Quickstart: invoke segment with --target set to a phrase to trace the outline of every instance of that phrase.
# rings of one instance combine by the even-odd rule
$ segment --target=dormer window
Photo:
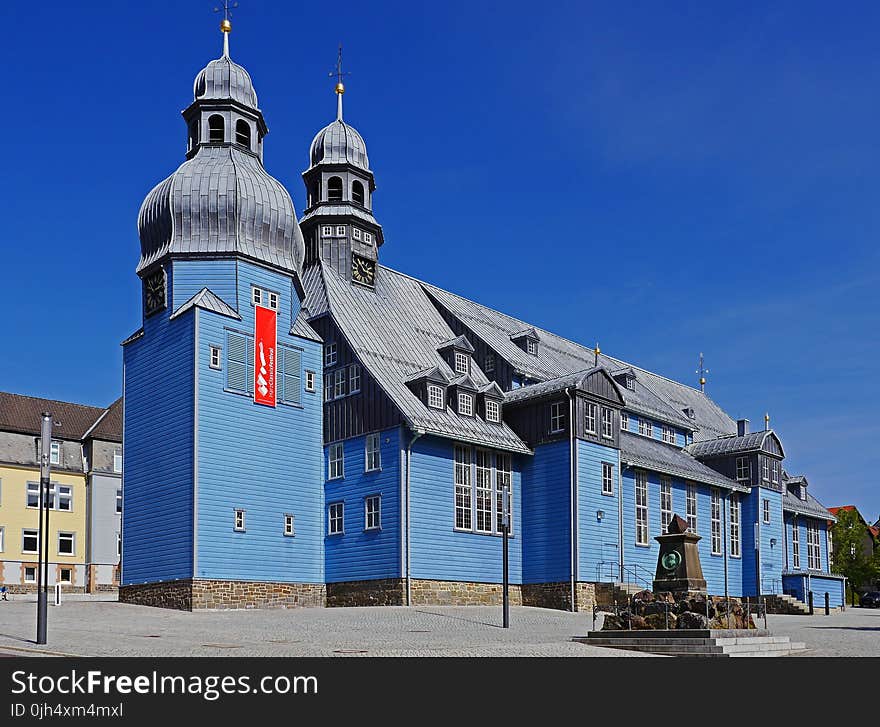
[[[625,378],[625,385],[628,390],[635,391],[636,386],[635,385],[635,377],[631,375],[627,375]]]
[[[464,353],[456,351],[454,361],[455,366],[454,366],[456,373],[465,374],[469,374],[469,356]]]
[[[485,403],[485,416],[487,421],[490,422],[496,423],[500,422],[500,406],[498,402],[490,399],[487,399]]]
[[[531,355],[537,355],[538,351],[538,344],[536,340],[531,339],[527,339],[527,352]]]
[[[429,407],[439,409],[445,409],[444,396],[444,388],[435,384],[428,384],[427,389],[427,401]]]
[[[484,368],[486,374],[495,372],[495,354],[491,352],[486,354]]]
[[[469,416],[473,416],[473,395],[463,392],[459,392],[457,396],[458,412],[460,415]]]

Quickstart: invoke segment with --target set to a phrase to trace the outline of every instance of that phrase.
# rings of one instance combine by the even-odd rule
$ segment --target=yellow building
[[[105,409],[0,392],[0,582],[12,593],[33,592],[37,585],[37,554],[39,531],[39,484],[40,416],[43,411],[52,412],[54,421],[52,447],[50,454],[51,474],[49,529],[49,586],[62,582],[64,591],[83,592],[87,587],[88,508],[86,480],[87,466],[83,444],[89,433],[105,413]]]

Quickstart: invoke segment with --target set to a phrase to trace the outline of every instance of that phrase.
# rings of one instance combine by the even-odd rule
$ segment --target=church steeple
[[[337,118],[315,135],[310,148],[310,166],[303,174],[307,195],[307,206],[300,223],[306,242],[306,266],[323,260],[343,278],[368,287],[374,287],[378,249],[384,242],[382,228],[372,215],[372,197],[376,187],[362,136],[343,119],[343,96],[346,90],[342,78],[349,74],[342,71],[342,48],[340,44],[335,70],[329,74],[336,77]]]

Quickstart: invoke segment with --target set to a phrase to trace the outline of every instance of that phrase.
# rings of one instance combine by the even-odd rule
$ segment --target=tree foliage
[[[876,553],[872,553],[872,548],[868,545],[871,541],[872,536],[865,523],[855,510],[838,510],[837,521],[832,528],[833,546],[832,566],[835,572],[845,575],[856,592],[863,587],[870,587],[880,573],[880,550]]]

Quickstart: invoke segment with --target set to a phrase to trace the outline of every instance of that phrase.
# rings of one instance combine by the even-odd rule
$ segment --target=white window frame
[[[343,398],[346,394],[345,388],[346,382],[346,368],[340,368],[334,371],[333,399]]]
[[[267,291],[268,297],[268,306],[271,310],[278,311],[280,307],[280,297],[278,293],[271,291]]]
[[[513,514],[513,497],[512,456],[508,453],[497,452],[495,456],[495,494],[496,512],[495,521],[497,534],[503,534],[503,494],[504,486],[507,485],[509,496],[509,518],[508,535],[512,535],[514,519]]]
[[[662,425],[662,442],[674,444],[675,442],[675,430],[671,427],[667,425]]]
[[[58,583],[63,584],[70,585],[72,582],[74,568],[71,566],[60,567],[59,570]],[[69,576],[66,580],[63,575],[64,571],[68,571]]]
[[[114,450],[113,459],[113,473],[121,473],[123,468],[123,456],[121,447]]]
[[[338,501],[328,504],[328,521],[327,532],[329,536],[340,535],[344,535],[344,501]]]
[[[698,496],[696,484],[689,482],[686,485],[686,517],[688,524],[688,531],[696,534],[698,525]]]
[[[324,362],[325,366],[334,366],[337,362],[338,355],[337,344],[335,343],[325,344],[324,351]]]
[[[527,353],[531,355],[537,356],[538,350],[538,342],[533,339],[527,339]]]
[[[629,375],[625,377],[625,385],[628,390],[635,391],[635,377]]]
[[[58,465],[62,464],[63,450],[63,445],[61,440],[52,439],[50,445],[50,464],[54,465]]]
[[[562,402],[555,402],[550,405],[550,433],[556,433],[564,431],[566,423],[566,419],[565,404]]]
[[[771,506],[769,498],[762,498],[762,523],[767,524],[771,523]]]
[[[305,392],[315,392],[316,372],[309,370],[305,370]]]
[[[76,556],[76,533],[68,531],[59,531],[57,534],[57,539],[56,543],[57,549],[58,556]],[[62,551],[61,545],[62,543],[62,538],[65,542],[69,542],[71,548],[69,552]]]
[[[456,373],[463,374],[468,374],[470,370],[470,356],[462,352],[456,351],[454,354],[454,369]]]
[[[821,570],[821,550],[819,529],[818,525],[807,523],[808,570]]]
[[[740,456],[736,458],[736,480],[741,482],[744,481],[750,481],[751,477],[751,463],[748,456]]]
[[[660,504],[661,526],[661,534],[664,535],[668,533],[668,527],[673,515],[672,500],[672,478],[666,475],[661,475],[660,480]]]
[[[638,469],[635,474],[635,532],[636,536],[635,543],[640,546],[649,546],[649,520],[648,497],[648,480],[647,473]]]
[[[454,445],[454,527],[459,530],[470,531],[473,527],[473,517],[472,476],[471,467],[472,463],[471,448],[463,445]]]
[[[427,401],[429,407],[439,409],[445,409],[445,401],[444,390],[442,386],[434,384],[427,384]]]
[[[367,243],[372,244],[372,234],[369,232],[364,231],[366,232],[363,233],[364,237],[364,242]]]
[[[349,394],[359,393],[361,389],[361,369],[359,364],[351,364],[349,368]]]
[[[285,513],[283,517],[283,535],[286,537],[295,537],[295,516],[290,513]]]
[[[362,231],[358,228],[353,226],[351,234],[353,240],[362,241]]]
[[[457,410],[460,415],[467,416],[473,416],[474,411],[474,407],[473,405],[474,399],[473,395],[468,393],[459,391],[457,394]]]
[[[372,472],[381,470],[381,439],[379,433],[371,433],[366,436],[365,441],[365,472]]]
[[[73,512],[73,487],[70,485],[66,485],[58,483],[52,483],[52,488],[54,491],[54,509],[60,512]],[[61,506],[66,503],[66,507]],[[50,490],[50,496],[53,494]]]
[[[780,480],[779,479],[780,462],[776,460],[772,460],[771,466],[772,478],[772,483],[778,484]]]
[[[606,439],[613,439],[613,410],[606,407],[602,407],[602,437]]]
[[[598,433],[597,429],[598,407],[595,403],[589,402],[585,402],[584,425],[586,433],[595,435]]]
[[[246,510],[241,508],[235,508],[234,511],[233,532],[246,532]]]
[[[494,373],[496,365],[496,360],[494,352],[487,352],[485,359],[485,373]]]
[[[493,486],[492,455],[489,450],[478,448],[474,451],[474,502],[475,510],[474,529],[476,533],[493,533],[495,526],[493,519]]]
[[[639,421],[639,434],[653,439],[653,421],[646,419],[640,417],[638,421]]]
[[[346,233],[346,227],[343,225],[337,225],[336,228],[336,236],[339,237],[344,237]]]
[[[792,536],[791,540],[792,544],[792,565],[793,569],[800,570],[800,542],[799,527],[796,520],[792,522]]]
[[[37,583],[37,566],[25,566],[23,575],[24,583]],[[28,571],[33,571],[33,578],[28,578]]]
[[[601,465],[602,471],[601,475],[602,479],[601,494],[607,496],[614,496],[614,466],[612,463],[604,462]]]
[[[629,431],[629,415],[625,412],[621,411],[620,416],[620,427],[621,431]]]
[[[365,531],[377,530],[381,530],[381,494],[368,495],[364,499]]]
[[[500,423],[500,406],[499,402],[487,398],[485,401],[485,414],[487,422]]]
[[[340,479],[344,477],[344,447],[342,442],[329,444],[328,453],[328,480]]]
[[[322,237],[333,237],[333,227],[330,225],[323,225],[321,229],[322,231]]]
[[[719,488],[712,488],[710,492],[710,523],[711,521],[710,535],[711,555],[722,555],[722,527],[721,496]]]
[[[730,551],[731,558],[740,558],[742,550],[741,541],[741,503],[739,493],[731,492],[729,496],[729,517],[730,521],[729,525]]]
[[[252,295],[251,304],[254,306],[262,305],[263,290],[259,287],[255,286],[252,286]]]
[[[764,481],[770,481],[770,469],[769,458],[765,456],[762,456],[762,477]]]

